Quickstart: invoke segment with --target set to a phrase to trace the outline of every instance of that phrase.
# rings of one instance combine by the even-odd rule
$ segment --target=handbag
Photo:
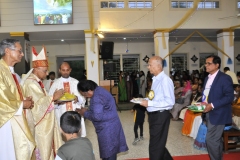
[[[176,99],[175,102],[179,104],[183,104],[185,99],[186,98],[181,98],[183,97]]]

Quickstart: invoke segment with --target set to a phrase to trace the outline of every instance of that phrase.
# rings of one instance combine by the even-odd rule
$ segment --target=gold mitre
[[[32,68],[43,67],[48,67],[48,61],[46,56],[45,47],[42,47],[42,49],[40,53],[38,54],[36,51],[35,47],[32,47]]]

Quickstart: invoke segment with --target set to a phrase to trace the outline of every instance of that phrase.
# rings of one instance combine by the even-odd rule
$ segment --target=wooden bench
[[[236,137],[240,136],[240,130],[234,129],[232,127],[232,129],[224,131],[223,133],[224,145],[224,151],[226,152],[230,149],[231,149],[235,148],[240,147],[240,144],[232,143],[228,143],[229,137]],[[238,105],[234,105],[232,108],[232,114],[236,116],[240,117],[240,106]]]
[[[227,152],[229,149],[234,148],[238,148],[236,147],[240,148],[240,144],[232,143],[228,143],[229,137],[235,137],[240,136],[240,130],[232,129],[228,130],[227,130],[223,132],[224,146],[224,152]]]

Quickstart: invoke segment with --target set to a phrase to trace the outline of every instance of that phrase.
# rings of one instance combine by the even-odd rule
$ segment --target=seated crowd
[[[172,109],[171,112],[172,116],[172,120],[175,121],[181,119],[183,120],[182,134],[194,138],[192,139],[196,139],[199,131],[200,125],[201,125],[203,121],[203,117],[205,114],[201,112],[194,112],[190,110],[189,111],[187,106],[192,105],[198,102],[202,102],[203,83],[205,78],[208,74],[203,72],[199,74],[198,70],[194,70],[190,76],[187,71],[183,71],[182,74],[178,71],[171,77],[174,82],[175,88],[174,87],[175,99],[175,104]],[[234,94],[235,96],[234,100],[232,103],[233,120],[233,124],[229,124],[235,128],[240,130],[240,87],[239,82],[240,72],[236,75],[234,72],[230,72],[229,68],[225,66],[224,71],[224,73],[230,75],[233,81]]]

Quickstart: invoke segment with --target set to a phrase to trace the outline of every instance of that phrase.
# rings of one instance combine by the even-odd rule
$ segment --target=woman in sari
[[[191,110],[186,109],[186,112],[184,118],[184,124],[182,128],[182,134],[188,136],[190,135],[192,128],[193,122],[195,118],[195,117],[200,116],[201,116],[202,113],[196,112],[198,113],[194,112],[190,111]],[[191,104],[192,105],[197,102],[201,102],[202,92],[202,86],[199,85],[198,87],[198,91],[197,92],[193,97]]]
[[[132,92],[131,94],[132,88],[132,84],[131,79],[128,71],[127,73],[126,71],[125,76],[126,87],[127,97],[127,101],[130,101],[132,98]]]
[[[180,96],[181,98],[181,95],[183,88],[181,85],[180,81],[179,80],[175,80],[177,81],[174,81],[174,86],[175,84],[174,89],[175,99],[179,98]]]
[[[123,101],[121,102],[127,101],[127,96],[126,85],[125,80],[123,74],[124,76],[123,71],[120,71],[119,76],[119,81],[118,85],[119,91],[119,101]]]
[[[189,105],[190,104],[190,100],[192,93],[192,91],[190,81],[184,81],[184,88],[182,92],[182,94],[180,98],[183,99],[184,99],[182,104],[176,102],[173,107],[171,111],[171,113],[173,117],[172,121],[173,120],[178,120],[179,113],[182,109],[183,108]]]

